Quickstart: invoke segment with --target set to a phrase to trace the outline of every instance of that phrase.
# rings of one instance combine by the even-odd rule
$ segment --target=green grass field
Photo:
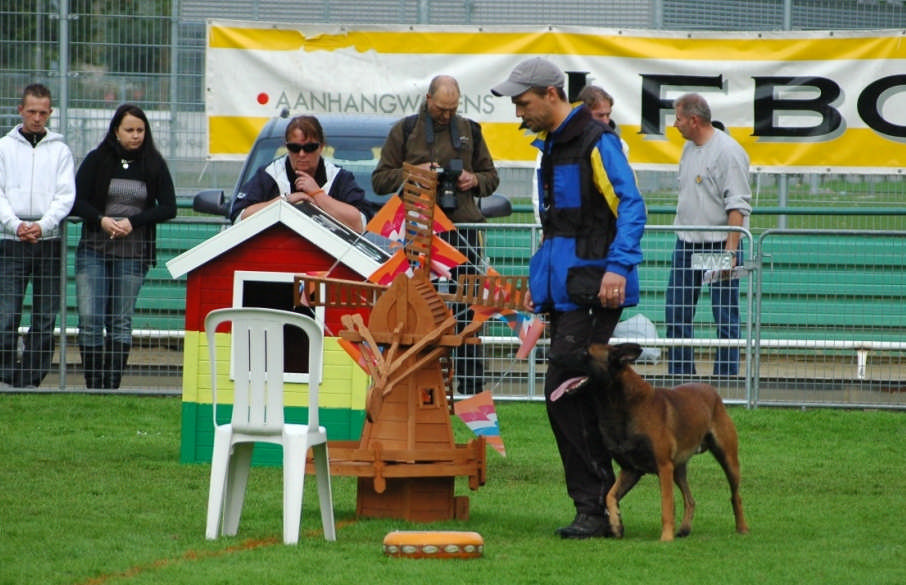
[[[472,583],[537,584],[605,583],[609,584],[898,584],[906,582],[906,505],[906,413],[874,411],[730,409],[741,436],[742,494],[751,533],[743,537],[734,533],[726,482],[709,454],[692,460],[689,479],[698,505],[692,536],[669,543],[659,543],[659,501],[654,477],[646,477],[622,504],[625,540],[561,541],[553,530],[571,519],[572,513],[542,403],[498,403],[498,412],[508,458],[489,452],[488,484],[470,495],[471,519],[425,526],[387,520],[355,520],[355,482],[346,476],[333,479],[339,540],[330,544],[322,539],[314,482],[307,485],[301,544],[290,548],[281,543],[281,481],[279,468],[253,468],[239,536],[212,541],[203,539],[209,466],[178,464],[180,402],[176,398],[70,395],[2,395],[0,406],[0,585],[277,584],[429,583],[439,585]],[[438,529],[478,531],[485,540],[485,556],[474,560],[422,560],[385,558],[380,550],[383,537],[393,529]],[[468,439],[468,429],[456,421],[458,438]]]

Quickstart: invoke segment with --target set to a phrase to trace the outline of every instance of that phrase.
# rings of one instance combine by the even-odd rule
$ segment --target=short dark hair
[[[25,104],[26,97],[30,96],[41,99],[46,98],[50,100],[51,98],[51,92],[47,87],[39,83],[35,83],[27,86],[23,91],[21,101],[21,105]]]
[[[296,130],[300,131],[307,137],[323,144],[325,143],[325,139],[322,127],[319,121],[315,116],[307,115],[300,115],[291,119],[286,128],[285,132],[284,139],[288,141],[290,134]]]
[[[562,101],[567,101],[567,96],[565,91],[563,87],[549,86],[544,87],[536,86],[529,89],[533,93],[539,96],[543,96],[546,95],[548,87],[552,87],[555,89],[558,96]]]

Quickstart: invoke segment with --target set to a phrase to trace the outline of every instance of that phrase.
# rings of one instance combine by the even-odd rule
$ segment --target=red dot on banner
[[[257,98],[257,102],[262,105],[264,105],[268,103],[269,99],[269,97],[267,93],[262,92],[258,94]]]

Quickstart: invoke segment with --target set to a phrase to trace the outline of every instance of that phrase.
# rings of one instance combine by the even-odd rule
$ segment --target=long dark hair
[[[140,107],[134,104],[124,103],[117,108],[111,120],[107,133],[97,149],[102,156],[102,161],[96,176],[96,188],[99,193],[106,194],[114,170],[120,163],[121,159],[133,160],[140,165],[142,176],[149,186],[155,185],[161,171],[165,164],[161,155],[154,144],[151,128],[145,113]],[[116,136],[116,132],[126,115],[131,115],[143,121],[145,128],[144,139],[141,146],[135,151],[126,151],[120,144]]]
[[[99,148],[107,147],[113,149],[117,154],[122,156],[138,154],[140,158],[146,159],[150,157],[161,157],[154,143],[151,127],[145,112],[137,105],[128,103],[124,103],[117,108],[110,122],[108,130]],[[127,152],[122,147],[117,140],[116,133],[123,120],[126,115],[130,115],[139,119],[144,123],[145,129],[144,140],[136,153]]]

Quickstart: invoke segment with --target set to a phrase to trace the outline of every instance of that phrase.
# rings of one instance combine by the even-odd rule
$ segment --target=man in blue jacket
[[[610,535],[605,509],[605,496],[615,481],[610,454],[601,439],[589,395],[581,393],[552,403],[549,396],[565,381],[579,374],[560,360],[597,342],[608,342],[624,308],[639,303],[638,264],[643,260],[640,243],[646,219],[645,206],[618,138],[608,126],[594,120],[586,106],[571,107],[564,91],[565,76],[556,65],[540,57],[521,62],[505,81],[491,89],[493,95],[510,97],[525,127],[539,134],[534,143],[542,152],[538,183],[543,240],[530,262],[530,290],[526,297],[527,309],[550,316],[550,357],[545,384],[547,411],[564,468],[567,491],[577,510],[574,522],[556,531],[562,538],[586,538]]]

